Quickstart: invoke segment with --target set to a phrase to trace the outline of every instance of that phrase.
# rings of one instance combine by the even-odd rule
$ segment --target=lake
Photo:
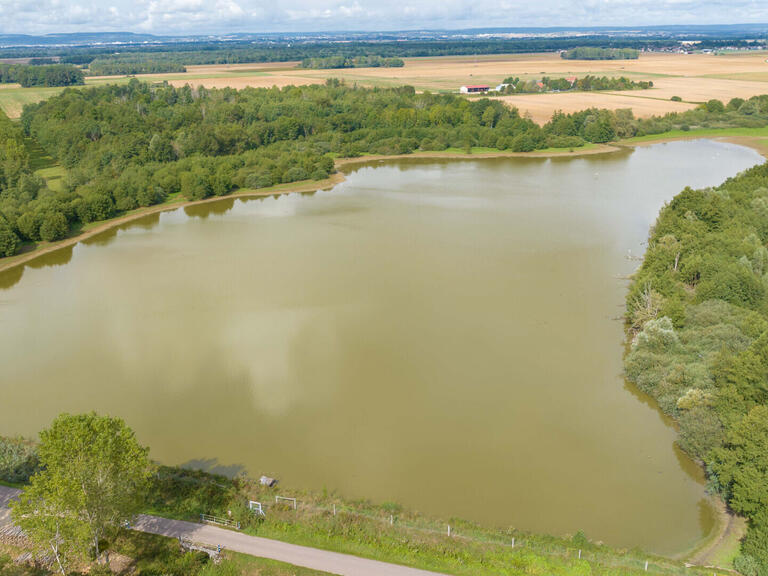
[[[659,209],[685,186],[713,186],[764,159],[751,149],[702,139],[572,159],[410,160],[359,166],[332,190],[248,200],[229,199],[151,216],[0,275],[0,435],[34,435],[61,411],[97,411],[123,417],[157,460],[227,473],[277,476],[285,486],[335,490],[344,496],[396,502],[442,518],[461,517],[497,526],[561,534],[584,530],[589,537],[619,546],[639,546],[660,553],[678,552],[697,542],[714,524],[699,469],[674,448],[675,431],[648,400],[629,388],[622,379],[623,305],[627,284]]]

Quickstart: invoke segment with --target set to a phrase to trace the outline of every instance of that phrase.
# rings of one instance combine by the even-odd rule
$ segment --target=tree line
[[[120,45],[118,55],[114,46],[55,46],[11,47],[0,49],[0,58],[43,57],[58,57],[62,62],[85,66],[97,59],[125,63],[126,67],[133,66],[142,59],[150,61],[188,65],[298,61],[308,58],[325,58],[339,56],[347,58],[378,56],[385,58],[395,58],[462,55],[550,52],[580,47],[625,48],[654,50],[674,48],[680,44],[673,38],[655,38],[585,36],[579,37],[492,39],[422,39],[402,41],[395,40],[336,42],[311,41],[306,42],[294,41],[183,41],[150,45]],[[698,48],[713,48],[740,44],[737,40],[703,39]]]
[[[517,77],[509,77],[504,80],[501,93],[509,94],[553,92],[574,91],[590,91],[611,90],[615,91],[641,89],[648,89],[653,87],[653,81],[634,81],[625,77],[612,77],[604,76],[600,77],[589,75],[579,78],[554,78],[545,76],[538,80],[524,80]]]
[[[639,59],[639,51],[634,48],[610,48],[594,46],[579,46],[561,52],[562,59],[587,60],[618,60]]]
[[[70,64],[30,65],[0,63],[0,83],[19,83],[23,87],[47,87],[80,85],[84,84],[84,75],[82,70]]]
[[[88,66],[89,75],[96,76],[145,74],[160,73],[186,73],[186,66],[181,63],[165,58],[141,54],[126,54],[112,57],[98,57],[91,61]]]
[[[336,56],[321,58],[306,58],[301,61],[301,68],[318,69],[337,69],[348,68],[371,67],[404,67],[404,62],[401,58],[393,57],[384,57],[377,55],[371,56],[360,56],[354,57]]]
[[[763,164],[725,182],[719,187],[701,190],[685,189],[662,210],[651,233],[642,266],[633,278],[627,299],[627,330],[632,342],[624,363],[628,378],[657,401],[662,410],[676,419],[680,428],[679,445],[706,467],[710,489],[721,495],[731,510],[748,518],[748,530],[735,565],[744,576],[764,576],[768,574],[768,248],[768,165]]]

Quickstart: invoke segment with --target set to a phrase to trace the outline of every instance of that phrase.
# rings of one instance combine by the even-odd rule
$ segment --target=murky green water
[[[61,411],[96,410],[124,417],[161,462],[194,464],[209,469],[273,474],[289,485],[339,490],[345,496],[398,502],[434,515],[466,517],[490,524],[561,534],[582,529],[590,536],[617,545],[637,545],[661,552],[679,551],[698,539],[712,524],[698,470],[673,449],[675,434],[655,410],[623,385],[621,308],[627,283],[619,279],[639,264],[625,256],[642,254],[642,243],[661,205],[686,185],[713,185],[762,160],[754,151],[726,144],[703,141],[660,145],[615,155],[568,160],[412,161],[358,169],[332,191],[247,201],[228,200],[153,217],[44,258],[0,278],[0,434],[34,434]]]

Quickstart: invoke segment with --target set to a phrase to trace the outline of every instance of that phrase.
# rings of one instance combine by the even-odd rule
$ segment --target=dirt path
[[[271,559],[299,566],[343,576],[439,576],[438,573],[353,556],[249,535],[212,526],[167,519],[148,515],[140,515],[132,528],[139,531],[173,538],[186,537],[198,543],[213,547],[221,546],[225,549],[253,556]],[[7,504],[19,494],[21,490],[0,486],[0,525],[11,521]]]
[[[739,547],[739,543],[746,533],[746,520],[728,511],[724,503],[720,500],[714,500],[719,521],[716,533],[701,546],[692,552],[688,558],[689,563],[702,566],[717,566],[724,569],[730,569],[730,563]]]

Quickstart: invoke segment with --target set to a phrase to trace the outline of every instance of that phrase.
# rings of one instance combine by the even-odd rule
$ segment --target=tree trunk
[[[99,538],[98,534],[97,532],[94,536],[94,544],[96,561],[98,564],[100,559]]]
[[[60,571],[63,576],[66,576],[66,573],[60,559],[60,555],[59,555],[57,546],[51,545],[54,555]]]
[[[60,534],[59,525],[57,521],[56,530],[56,534],[54,542],[51,542],[51,547],[53,552],[60,571],[63,576],[66,576],[66,572],[61,562],[59,551],[59,538]]]

